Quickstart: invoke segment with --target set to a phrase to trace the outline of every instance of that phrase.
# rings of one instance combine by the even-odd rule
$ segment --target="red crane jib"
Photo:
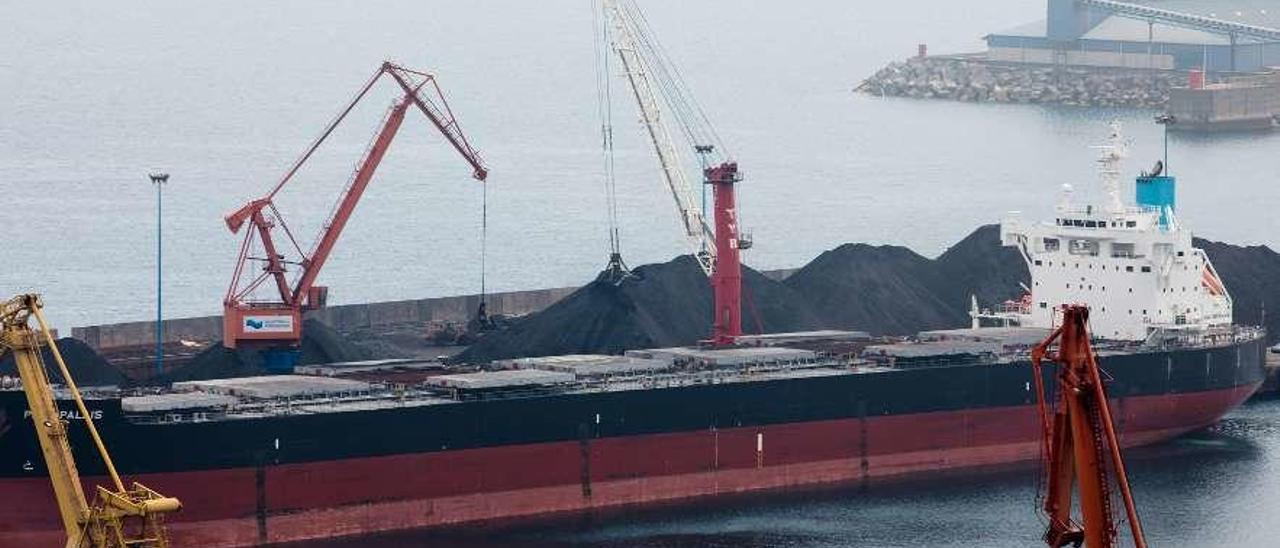
[[[711,277],[714,313],[713,319],[712,344],[718,346],[734,344],[742,334],[741,317],[741,273],[739,228],[736,206],[735,186],[741,179],[736,162],[726,162],[704,170],[706,184],[712,185],[713,192],[716,258]]]
[[[247,224],[254,228],[245,233],[232,281],[224,301],[224,347],[235,348],[242,341],[254,341],[283,346],[296,346],[302,337],[302,311],[323,307],[328,289],[314,283],[394,138],[410,105],[416,106],[472,168],[475,180],[484,181],[488,173],[478,154],[462,133],[433,75],[385,62],[340,114],[311,145],[267,195],[251,201],[225,217],[224,221],[233,233],[237,233]],[[392,107],[354,175],[343,191],[337,207],[325,222],[320,236],[309,252],[303,250],[274,206],[273,198],[285,185],[384,74],[392,78],[404,94]],[[275,286],[275,297],[267,300],[251,300],[250,295],[269,279]],[[273,236],[273,229],[280,227],[286,236],[288,248],[282,249]],[[260,271],[246,281],[247,264],[251,262],[261,263]],[[300,268],[295,282],[291,284],[287,277],[288,264]],[[261,244],[264,257],[250,257],[255,239]],[[431,91],[434,98],[423,97],[423,89]],[[296,257],[293,261],[286,259],[286,249]]]
[[[1062,325],[1032,350],[1032,362],[1042,433],[1042,457],[1047,486],[1041,508],[1049,522],[1043,538],[1047,545],[1054,548],[1082,543],[1089,548],[1109,548],[1117,545],[1117,515],[1112,503],[1112,487],[1118,487],[1135,546],[1145,548],[1146,544],[1128,481],[1110,408],[1087,328],[1088,308],[1082,305],[1065,305],[1063,309]],[[1056,401],[1051,406],[1047,399],[1041,363],[1047,357],[1057,363]],[[1080,520],[1072,517],[1074,487],[1078,487]],[[1051,346],[1056,343],[1056,354],[1050,354]]]

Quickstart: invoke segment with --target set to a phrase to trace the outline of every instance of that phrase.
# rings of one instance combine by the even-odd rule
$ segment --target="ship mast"
[[[1111,133],[1107,143],[1091,147],[1102,151],[1098,160],[1099,166],[1099,174],[1104,192],[1106,196],[1106,212],[1113,214],[1118,214],[1124,212],[1124,206],[1120,195],[1121,163],[1128,153],[1128,146],[1123,138],[1122,125],[1119,121],[1112,121],[1110,125]]]

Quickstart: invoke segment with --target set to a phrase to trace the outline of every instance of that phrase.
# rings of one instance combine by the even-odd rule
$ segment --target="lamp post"
[[[157,237],[156,246],[156,322],[155,375],[163,374],[163,335],[162,312],[162,189],[167,182],[169,177],[168,173],[151,173],[149,177],[156,190],[156,202],[157,212],[156,221]]]
[[[1164,147],[1164,159],[1163,163],[1165,173],[1170,173],[1168,154],[1168,145],[1169,127],[1177,122],[1177,118],[1171,114],[1165,113],[1156,116],[1155,121],[1157,124],[1162,125],[1164,129],[1163,133]]]

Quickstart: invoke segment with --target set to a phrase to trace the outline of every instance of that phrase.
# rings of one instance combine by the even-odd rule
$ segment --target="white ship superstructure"
[[[974,311],[975,328],[982,318],[1029,327],[1053,327],[1063,304],[1082,303],[1090,306],[1092,330],[1101,339],[1140,341],[1161,337],[1198,337],[1231,327],[1232,300],[1205,253],[1192,245],[1192,234],[1177,220],[1175,208],[1175,178],[1162,174],[1162,164],[1137,179],[1134,204],[1124,204],[1120,197],[1120,163],[1126,152],[1118,124],[1113,123],[1110,143],[1099,147],[1102,185],[1106,199],[1103,205],[1078,205],[1072,202],[1071,187],[1065,187],[1053,221],[1029,223],[1014,216],[1001,224],[1002,244],[1018,248],[1028,265],[1032,282],[1025,297],[995,313]]]

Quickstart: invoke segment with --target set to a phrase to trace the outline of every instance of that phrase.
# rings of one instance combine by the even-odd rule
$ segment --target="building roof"
[[[1280,7],[1272,0],[1128,0],[1134,3],[1155,8],[1186,13],[1253,25],[1280,27]]]
[[[1160,23],[1155,24],[1148,28],[1148,22],[1120,16],[1111,16],[1101,22],[1081,38],[1087,40],[1137,42],[1146,43],[1149,39],[1149,30],[1151,41],[1157,43],[1203,45],[1213,46],[1230,44],[1229,37],[1220,34]]]
[[[1017,26],[1000,31],[992,33],[992,35],[1041,38],[1047,35],[1047,19],[1041,19],[1032,22],[1021,24]]]
[[[1253,25],[1280,28],[1280,6],[1272,0],[1129,0],[1133,3],[1155,8]],[[1146,43],[1149,38],[1148,22],[1138,19],[1112,15],[1102,21],[1081,38],[1089,40],[1137,42]],[[1157,23],[1150,28],[1152,41],[1159,43],[1201,45],[1230,45],[1230,39],[1225,35],[1161,23]],[[1041,19],[992,33],[995,36],[1042,38],[1047,36],[1047,19]],[[1250,43],[1251,39],[1241,38],[1240,43]]]

